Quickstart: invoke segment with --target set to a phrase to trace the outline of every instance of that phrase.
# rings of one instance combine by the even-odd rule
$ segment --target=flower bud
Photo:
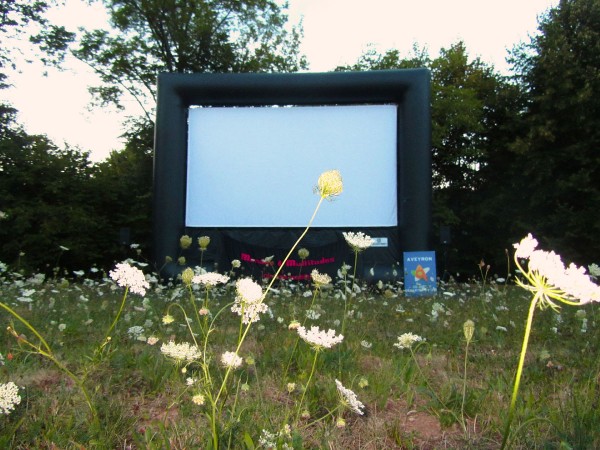
[[[190,268],[188,267],[183,271],[181,275],[182,281],[184,285],[189,287],[191,284],[194,277],[194,271]]]
[[[202,236],[198,238],[198,243],[200,247],[201,252],[202,251],[206,250],[208,246],[210,243],[210,237],[206,236]]]
[[[470,343],[474,334],[475,329],[475,325],[473,321],[471,320],[466,320],[463,325],[463,329],[464,335],[467,341],[467,343]]]
[[[191,237],[187,235],[183,235],[180,239],[180,247],[185,250],[185,249],[189,248],[192,243],[192,239]]]

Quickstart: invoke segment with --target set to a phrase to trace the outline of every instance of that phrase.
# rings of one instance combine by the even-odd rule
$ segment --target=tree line
[[[394,49],[381,53],[370,49],[354,64],[333,69],[341,72],[425,67],[431,71],[433,194],[432,247],[444,256],[444,271],[474,273],[482,260],[502,277],[507,264],[505,249],[531,231],[545,246],[582,265],[599,261],[600,209],[600,3],[595,0],[562,0],[539,18],[538,32],[508,54],[514,75],[502,75],[480,58],[471,58],[463,41],[453,43],[434,57],[416,46],[408,56]],[[43,13],[53,2],[35,2],[37,9],[25,7],[29,1],[2,2],[0,37],[22,32],[24,23],[44,23],[39,32],[28,37],[46,63],[60,66],[68,53],[87,63],[100,75],[101,85],[91,87],[99,106],[110,104],[120,106],[125,95],[143,105],[147,114],[129,121],[123,150],[113,152],[107,160],[93,165],[87,153],[75,148],[60,148],[45,137],[28,135],[15,119],[15,111],[9,104],[0,107],[0,261],[32,270],[50,270],[57,265],[77,269],[111,264],[125,256],[128,248],[119,239],[119,230],[131,229],[131,241],[139,244],[146,256],[151,254],[152,149],[156,75],[161,72],[196,73],[235,72],[293,72],[308,68],[299,50],[303,30],[288,24],[284,8],[277,2],[266,0],[149,0],[104,0],[112,25],[106,29],[73,31],[45,22]],[[5,72],[11,63],[10,47],[0,49],[0,82],[7,87]],[[439,231],[446,226],[451,230],[451,242],[442,245]]]

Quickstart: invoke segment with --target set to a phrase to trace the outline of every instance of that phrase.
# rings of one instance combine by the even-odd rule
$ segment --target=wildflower
[[[255,364],[255,359],[251,356],[247,356],[245,360],[246,364],[251,366]]]
[[[262,302],[263,296],[262,288],[255,282],[249,278],[247,278],[236,281],[236,288],[237,294],[234,305],[232,306],[231,311],[236,313],[242,317],[242,323],[246,324],[258,321],[260,319],[259,314],[266,312],[268,308],[267,305]]]
[[[600,266],[594,263],[590,265],[589,264],[588,269],[590,275],[596,278],[600,277]]]
[[[294,330],[299,328],[301,324],[298,321],[294,320],[288,325],[288,329],[290,330]]]
[[[211,312],[208,309],[203,307],[199,309],[199,315],[201,316],[205,316],[209,314]]]
[[[174,318],[172,315],[168,314],[166,314],[162,319],[163,324],[167,325],[173,323],[175,319]]]
[[[369,342],[365,340],[362,340],[360,344],[361,344],[361,346],[367,349],[370,349],[372,347],[372,343]]]
[[[364,377],[364,376],[360,378],[358,384],[360,388],[365,388],[369,386],[369,383],[366,377]]]
[[[142,335],[144,331],[144,328],[141,326],[133,326],[128,329],[128,333],[132,338],[136,338]]]
[[[343,341],[344,336],[340,334],[337,337],[334,330],[330,329],[327,331],[321,331],[318,326],[312,326],[308,332],[304,326],[300,326],[297,330],[299,336],[316,350],[319,350],[323,348],[330,348]]]
[[[463,332],[468,344],[471,341],[474,334],[475,329],[475,325],[473,321],[472,320],[468,320],[464,322],[463,327]]]
[[[200,246],[200,250],[203,251],[205,251],[210,243],[211,240],[210,237],[206,236],[200,236],[198,239],[198,245]]]
[[[210,272],[194,276],[192,281],[196,284],[202,284],[208,287],[216,286],[218,284],[224,284],[229,281],[229,277],[215,272]]]
[[[306,419],[305,420],[310,418],[310,412],[306,409],[302,411],[301,416],[302,419]]]
[[[323,199],[330,199],[341,194],[343,190],[343,181],[340,172],[337,170],[332,170],[322,173],[318,179],[317,186],[314,191],[318,192]]]
[[[11,382],[0,384],[0,414],[4,414],[8,415],[12,411],[13,411],[16,405],[20,404],[21,398],[18,392],[18,387],[11,380]]]
[[[197,394],[192,397],[192,402],[199,406],[200,406],[204,405],[205,401],[205,397],[201,394]]]
[[[224,352],[221,356],[221,361],[224,366],[234,369],[240,367],[243,361],[241,357],[240,357],[234,352]]]
[[[231,264],[234,269],[241,267],[241,261],[237,259],[233,259],[235,260],[232,260]]]
[[[570,264],[566,269],[560,256],[555,253],[536,249],[538,242],[529,234],[519,243],[514,245],[515,249],[515,263],[527,281],[527,284],[518,279],[516,281],[519,286],[533,293],[541,300],[540,307],[551,306],[555,311],[558,307],[553,300],[573,305],[573,300],[579,300],[578,305],[586,304],[593,301],[600,302],[600,286],[594,284],[586,273],[585,268]],[[519,262],[519,258],[529,260],[527,270],[523,270]]]
[[[58,330],[62,332],[63,331],[66,329],[66,324],[62,323],[58,325]]]
[[[180,247],[185,250],[186,249],[187,249],[191,246],[192,242],[192,238],[191,237],[187,235],[183,235],[180,239]]]
[[[369,236],[361,232],[342,232],[343,236],[350,247],[356,252],[360,252],[370,247],[373,243],[373,239]]]
[[[173,341],[168,342],[170,343],[166,343],[161,346],[161,352],[167,356],[179,361],[192,361],[201,357],[201,353],[199,349],[194,345],[185,342],[183,343],[177,344]]]
[[[410,349],[415,343],[420,342],[425,340],[423,338],[410,332],[409,333],[405,333],[398,337],[398,342],[392,345],[400,349]]]
[[[177,260],[177,263],[182,266],[185,266],[186,262],[186,258],[184,256],[180,256]]]
[[[301,260],[305,260],[308,257],[310,253],[308,249],[304,248],[299,248],[297,254],[298,252],[298,256]]]
[[[343,428],[347,425],[346,424],[345,420],[341,417],[338,417],[336,421],[336,427],[339,428]]]
[[[317,269],[313,269],[311,273],[311,277],[313,282],[317,288],[328,284],[332,281],[331,277],[327,274],[321,274]]]
[[[150,345],[154,345],[160,340],[157,337],[151,336],[147,339],[146,343]]]
[[[190,286],[194,278],[194,271],[190,268],[188,267],[182,272],[181,277],[182,281],[185,286]]]
[[[349,389],[344,387],[340,381],[336,379],[335,382],[343,404],[347,406],[357,414],[362,415],[364,414],[363,410],[365,406],[358,400],[356,395],[353,391]]]
[[[127,263],[118,263],[115,269],[109,272],[109,276],[120,286],[129,288],[133,292],[142,296],[144,296],[150,284],[147,282],[143,273],[140,269],[133,267]]]
[[[289,383],[287,383],[287,389],[288,393],[290,393],[294,392],[296,388],[296,384],[291,382]]]

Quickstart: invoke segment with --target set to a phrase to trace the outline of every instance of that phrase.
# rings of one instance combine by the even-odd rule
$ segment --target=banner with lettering
[[[423,251],[421,252],[404,252],[404,287],[406,296],[430,296],[437,294],[436,271],[436,257],[434,251]]]

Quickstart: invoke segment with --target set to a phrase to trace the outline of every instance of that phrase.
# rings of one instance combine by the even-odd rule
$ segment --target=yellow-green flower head
[[[185,286],[190,286],[194,277],[194,271],[190,268],[188,267],[183,271],[181,275],[182,281]]]
[[[340,195],[343,190],[343,181],[340,172],[337,170],[331,170],[321,174],[318,180],[317,186],[317,190],[321,197],[325,199]]]
[[[184,266],[186,263],[186,258],[184,256],[180,256],[177,261],[179,265]]]
[[[210,243],[210,237],[206,236],[200,236],[198,239],[198,243],[202,251],[206,250],[208,246]]]
[[[305,248],[300,248],[298,251],[298,255],[301,260],[305,260],[309,255],[309,250],[308,250]]]
[[[463,329],[464,335],[468,343],[469,342],[470,342],[474,334],[475,329],[475,325],[473,321],[471,320],[466,320],[463,325]]]
[[[183,249],[187,249],[191,246],[192,242],[192,238],[191,237],[187,235],[183,235],[180,239],[180,247]]]

